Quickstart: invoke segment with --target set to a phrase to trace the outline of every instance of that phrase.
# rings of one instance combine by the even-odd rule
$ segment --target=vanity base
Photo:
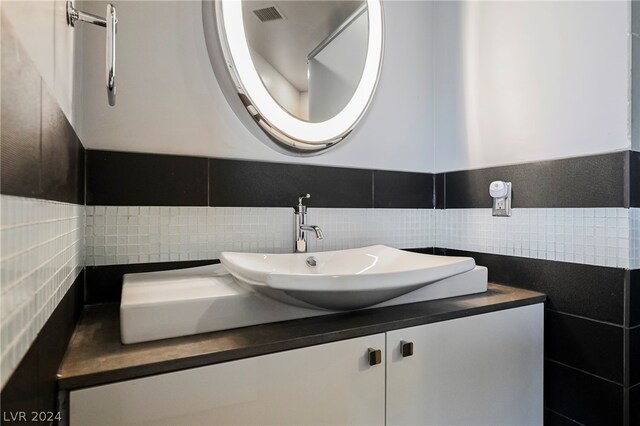
[[[296,306],[274,300],[248,289],[226,272],[221,264],[186,269],[125,275],[120,310],[121,342],[127,344],[229,329],[337,313],[312,307]],[[473,270],[441,280],[382,303],[366,308],[369,309],[452,297],[484,292],[487,290],[488,275],[486,267],[476,266]]]

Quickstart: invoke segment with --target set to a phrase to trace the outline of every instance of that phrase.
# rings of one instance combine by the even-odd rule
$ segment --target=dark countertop
[[[384,332],[392,330],[544,302],[546,296],[541,293],[490,283],[488,291],[480,294],[316,317],[248,327],[128,345],[120,344],[119,304],[94,305],[85,307],[70,343],[58,375],[60,389],[70,390],[115,382],[282,351]]]

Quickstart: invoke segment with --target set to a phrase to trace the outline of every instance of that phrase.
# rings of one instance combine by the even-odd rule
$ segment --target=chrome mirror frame
[[[267,110],[259,108],[253,94],[248,91],[231,53],[223,16],[223,4],[240,0],[202,0],[203,23],[207,48],[212,66],[219,84],[228,102],[238,117],[254,136],[280,152],[300,156],[307,156],[320,154],[343,140],[353,131],[364,116],[370,105],[378,84],[384,55],[384,24],[381,0],[367,0],[368,4],[375,3],[369,9],[369,26],[373,22],[379,26],[379,32],[368,31],[369,43],[375,43],[379,48],[379,58],[367,57],[363,74],[368,71],[372,74],[368,77],[374,79],[368,91],[365,84],[360,84],[348,105],[333,118],[319,123],[311,123],[292,116],[272,99],[274,104],[288,116],[288,120],[295,123],[296,129],[304,129],[307,135],[314,134],[314,130],[322,130],[318,133],[329,135],[318,140],[311,140],[303,135],[290,131],[285,131],[277,126]],[[335,126],[335,118],[348,112],[352,112],[352,119],[343,119],[347,124],[332,132],[328,126]],[[356,97],[357,93],[364,105],[356,114],[347,109]],[[372,19],[371,10],[379,12]],[[377,41],[374,34],[378,34]],[[253,72],[257,73],[253,67]]]

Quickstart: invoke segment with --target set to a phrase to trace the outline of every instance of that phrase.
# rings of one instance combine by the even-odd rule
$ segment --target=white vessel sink
[[[229,274],[222,264],[168,271],[130,274],[124,275],[120,314],[121,339],[124,344],[141,342],[295,319],[325,315],[335,312],[309,306],[304,308],[304,303],[287,295],[284,291],[276,290],[279,300],[256,291]],[[471,270],[435,282],[370,307],[378,308],[485,292],[487,288],[487,268],[477,266]]]
[[[221,262],[234,277],[254,290],[280,301],[304,307],[317,307],[333,310],[348,310],[364,308],[395,298],[442,279],[473,270],[476,262],[471,258],[438,256],[408,252],[381,245],[362,248],[313,253],[277,254],[265,254],[226,252],[221,253]]]

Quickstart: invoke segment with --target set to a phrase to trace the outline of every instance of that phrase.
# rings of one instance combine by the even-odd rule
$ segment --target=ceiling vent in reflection
[[[253,12],[258,18],[262,22],[286,19],[282,13],[274,6],[270,6],[270,7],[253,10]]]

